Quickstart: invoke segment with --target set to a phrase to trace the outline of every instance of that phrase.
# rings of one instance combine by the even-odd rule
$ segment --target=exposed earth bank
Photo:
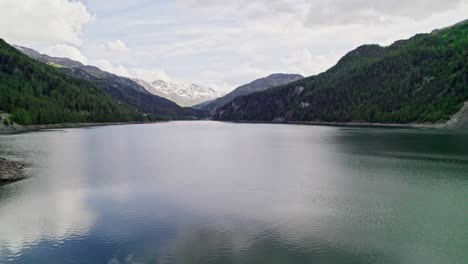
[[[6,159],[0,157],[0,186],[3,185],[24,179],[26,175],[24,171],[26,167],[26,164],[21,162],[15,161],[6,160]]]
[[[146,122],[113,122],[111,123],[64,123],[60,124],[38,125],[30,125],[26,126],[17,124],[9,125],[0,124],[0,134],[13,134],[29,132],[42,130],[47,129],[56,129],[73,128],[77,128],[95,126],[103,126],[120,125],[139,124],[143,124]],[[163,121],[158,121],[161,122]]]

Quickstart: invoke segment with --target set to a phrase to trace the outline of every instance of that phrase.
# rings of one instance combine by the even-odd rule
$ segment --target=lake
[[[0,187],[0,263],[97,263],[112,264],[159,263],[266,263],[468,263],[468,131],[329,127],[267,124],[237,124],[206,121],[195,121],[57,130],[6,136],[0,136],[0,156],[30,162],[29,179]]]

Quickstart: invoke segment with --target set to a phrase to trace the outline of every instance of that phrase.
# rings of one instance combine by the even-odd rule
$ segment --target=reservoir
[[[238,124],[207,121],[181,121],[155,124],[115,126],[54,130],[14,135],[0,136],[0,156],[29,163],[28,179],[0,187],[0,263],[94,263],[98,264],[181,263],[225,264],[236,263],[274,264],[281,263],[465,263],[468,259],[468,130],[442,130],[361,128],[263,124]]]

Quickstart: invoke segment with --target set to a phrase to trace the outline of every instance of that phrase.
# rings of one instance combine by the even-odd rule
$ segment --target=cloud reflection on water
[[[76,164],[82,164],[84,155],[79,143],[66,147],[56,143],[52,134],[62,134],[62,131],[19,135],[0,138],[3,144],[10,147],[15,146],[15,154],[32,163],[31,173],[33,177],[24,181],[2,187],[1,192],[10,193],[9,197],[0,198],[0,252],[16,255],[21,253],[21,251],[45,240],[53,241],[57,244],[63,243],[68,238],[85,236],[89,232],[95,219],[95,212],[87,206],[87,201],[89,193],[86,187],[86,179],[82,170],[83,166],[76,166]],[[82,137],[78,133],[75,137]]]

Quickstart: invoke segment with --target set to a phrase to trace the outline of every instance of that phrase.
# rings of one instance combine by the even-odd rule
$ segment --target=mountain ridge
[[[303,76],[298,74],[294,74],[274,73],[262,78],[257,79],[249,83],[240,86],[236,88],[232,91],[222,97],[221,97],[210,102],[197,105],[194,108],[203,110],[207,112],[212,113],[219,107],[229,102],[235,98],[239,96],[246,95],[256,92],[262,91],[272,87],[284,84],[304,78]]]
[[[169,82],[162,80],[156,80],[152,82],[148,82],[143,80],[137,79],[132,79],[140,85],[144,87],[149,93],[165,98],[174,102],[181,106],[186,107],[190,107],[202,103],[213,100],[219,97],[225,94],[217,91],[212,88],[196,84],[189,83],[183,82]]]
[[[83,63],[66,58],[53,57],[45,54],[42,54],[32,49],[16,45],[14,45],[15,48],[31,58],[44,63],[55,67],[67,74],[79,78],[87,80],[93,83],[116,100],[121,101],[131,106],[136,108],[142,112],[164,119],[194,119],[203,117],[203,113],[199,111],[182,107],[167,99],[150,93],[146,89],[130,78],[119,76],[102,70],[97,67],[89,65],[84,65]]]
[[[11,113],[9,118],[2,121],[7,126],[13,121],[21,125],[42,124],[73,123],[102,122],[122,122],[147,120],[148,117],[132,108],[112,98],[90,82],[67,75],[56,68],[33,59],[22,53],[0,38],[0,110]]]
[[[306,121],[343,122],[397,123],[435,123],[447,121],[459,110],[468,97],[468,23],[465,21],[444,29],[439,30],[434,33],[418,34],[409,39],[397,41],[388,47],[381,47],[377,45],[363,45],[349,52],[334,66],[323,73],[281,86],[237,98],[217,110],[212,118],[217,120],[236,121],[308,122]]]

